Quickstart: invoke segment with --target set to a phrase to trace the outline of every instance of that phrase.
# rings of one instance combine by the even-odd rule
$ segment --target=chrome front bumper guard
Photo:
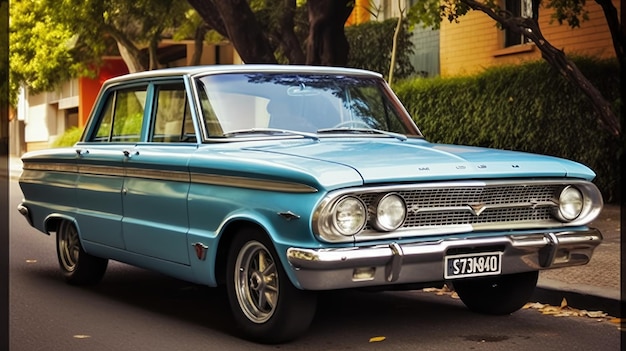
[[[501,274],[506,274],[586,264],[591,258],[593,251],[602,241],[602,234],[597,229],[588,229],[584,231],[568,231],[519,235],[507,235],[491,237],[450,238],[435,241],[355,247],[350,248],[322,249],[288,248],[287,257],[299,284],[302,289],[311,290],[325,290],[397,284],[440,282],[444,280],[444,258],[452,249],[454,253],[493,251],[495,247],[502,252]]]

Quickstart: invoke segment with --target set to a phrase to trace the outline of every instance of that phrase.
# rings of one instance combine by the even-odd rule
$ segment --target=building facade
[[[495,27],[495,21],[482,12],[472,11],[460,18],[458,23],[442,22],[440,34],[441,75],[445,77],[477,73],[492,65],[514,64],[541,59],[541,53],[537,47],[526,39]],[[561,25],[551,19],[554,10],[543,7],[533,9],[533,0],[502,0],[504,8],[514,13],[518,13],[526,17],[536,16],[543,35],[555,48],[562,49],[568,55],[582,55],[603,58],[615,57],[611,36],[601,7],[593,1],[587,1],[585,7],[589,12],[589,19],[581,22],[580,27],[571,28],[565,23]],[[621,1],[612,0],[619,13],[621,13]]]

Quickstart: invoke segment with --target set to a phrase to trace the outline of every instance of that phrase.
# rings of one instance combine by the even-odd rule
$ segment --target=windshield
[[[361,133],[380,136],[387,132],[420,137],[418,130],[381,79],[376,78],[318,74],[250,73],[207,75],[196,80],[206,135],[211,138],[240,136],[251,133],[297,135],[293,132],[325,134],[346,133]],[[367,133],[375,130],[380,133]]]

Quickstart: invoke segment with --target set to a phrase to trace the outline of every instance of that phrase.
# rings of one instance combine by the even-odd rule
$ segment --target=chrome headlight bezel
[[[388,193],[382,194],[375,199],[368,209],[370,216],[369,224],[378,231],[387,232],[393,231],[401,227],[406,220],[407,214],[406,202],[398,193]]]
[[[353,236],[359,233],[365,226],[367,222],[367,209],[365,203],[359,198],[355,196],[347,195],[337,200],[332,207],[331,212],[331,220],[333,229],[338,233],[344,236]],[[351,225],[345,226],[342,222],[355,222]],[[348,216],[350,218],[339,218],[344,215]]]
[[[585,207],[585,197],[582,191],[573,185],[568,185],[562,189],[558,195],[558,207],[556,208],[555,215],[558,219],[564,222],[570,222],[575,220],[582,214]]]

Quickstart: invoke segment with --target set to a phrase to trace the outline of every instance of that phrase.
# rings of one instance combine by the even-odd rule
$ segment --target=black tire
[[[244,337],[257,342],[268,343],[282,343],[296,338],[307,330],[314,316],[317,302],[317,297],[315,293],[298,289],[293,286],[286,274],[271,243],[264,234],[255,229],[245,228],[238,232],[229,250],[226,272],[226,285],[229,302],[234,318]]]
[[[69,221],[62,221],[59,225],[56,235],[56,239],[57,256],[60,267],[66,282],[73,285],[93,285],[98,283],[104,275],[108,264],[108,260],[90,255],[84,251],[80,243],[78,232],[74,224]]]
[[[493,315],[504,315],[512,313],[523,307],[529,300],[536,286],[538,275],[537,271],[528,272],[498,276],[480,278],[454,281],[453,285],[455,290],[463,303],[471,310],[478,313]]]

